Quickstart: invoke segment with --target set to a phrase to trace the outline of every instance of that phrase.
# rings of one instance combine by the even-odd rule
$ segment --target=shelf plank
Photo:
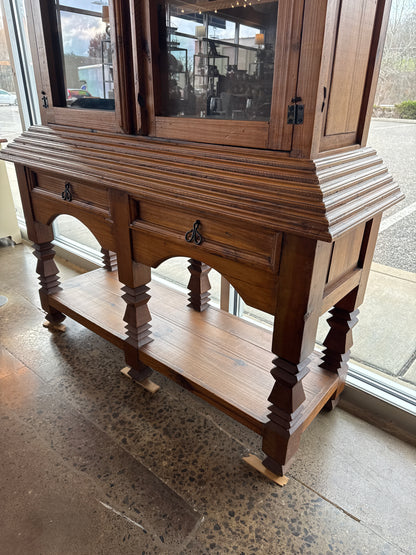
[[[143,362],[215,406],[238,421],[260,434],[267,420],[268,408],[268,397],[275,381],[270,373],[274,356],[271,352],[271,332],[213,307],[201,313],[187,307],[186,295],[156,282],[150,284],[151,299],[149,305],[152,316],[152,342],[142,348],[141,357]],[[64,282],[63,289],[52,297],[50,304],[121,348],[125,338],[123,317],[125,305],[116,272],[100,269],[76,277]],[[337,376],[319,368],[320,355],[314,352],[311,356],[310,371],[303,381],[306,397],[304,405],[303,428],[307,427],[336,389],[338,380]]]

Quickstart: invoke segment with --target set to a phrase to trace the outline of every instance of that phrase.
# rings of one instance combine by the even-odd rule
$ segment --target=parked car
[[[16,94],[7,91],[2,89],[0,89],[0,105],[16,105],[17,103],[17,98]]]
[[[67,104],[70,105],[80,98],[84,98],[88,97],[92,98],[92,96],[87,90],[81,89],[67,89]]]

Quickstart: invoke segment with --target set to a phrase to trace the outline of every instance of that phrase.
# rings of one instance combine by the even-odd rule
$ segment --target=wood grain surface
[[[150,306],[153,341],[140,349],[140,357],[143,362],[207,401],[245,425],[260,434],[267,420],[268,408],[268,397],[274,384],[274,379],[270,373],[275,356],[271,351],[272,333],[213,307],[200,313],[186,306],[186,293],[182,293],[152,281],[150,287]],[[126,337],[123,320],[125,305],[116,272],[100,269],[66,281],[63,289],[51,297],[51,305],[65,313],[121,348]],[[322,358],[317,352],[311,356],[310,371],[303,381],[306,397],[304,405],[304,429],[336,390],[338,376],[318,368]]]
[[[38,171],[46,172],[96,185],[121,189],[139,200],[147,200],[173,208],[202,210],[216,217],[240,219],[261,229],[290,232],[330,242],[352,227],[361,224],[400,200],[403,196],[376,152],[368,147],[330,155],[313,160],[294,160],[274,152],[251,149],[223,148],[217,146],[154,140],[147,138],[60,128],[33,127],[6,147],[1,154],[4,159],[29,166]]]

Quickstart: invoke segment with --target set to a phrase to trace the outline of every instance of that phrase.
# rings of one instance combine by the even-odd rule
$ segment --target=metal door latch
[[[304,120],[304,104],[297,104],[302,100],[301,97],[295,97],[291,99],[291,103],[288,107],[287,122],[288,124],[295,125],[303,124]]]
[[[41,96],[42,104],[43,108],[47,108],[49,107],[48,100],[45,90],[44,92],[43,90],[41,91],[42,97]]]

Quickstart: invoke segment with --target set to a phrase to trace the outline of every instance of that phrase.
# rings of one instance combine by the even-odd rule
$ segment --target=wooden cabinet
[[[31,36],[43,125],[31,128],[7,147],[1,155],[16,164],[30,239],[35,243],[42,303],[49,322],[56,326],[68,315],[123,349],[130,374],[139,382],[147,380],[153,369],[166,375],[262,435],[266,468],[282,475],[292,461],[304,429],[324,406],[334,407],[344,386],[352,329],[363,298],[382,212],[402,197],[377,152],[365,145],[389,7],[386,0],[264,0],[250,3],[216,0],[103,2],[104,6],[77,0],[27,0],[32,19]],[[53,259],[52,222],[58,214],[70,214],[86,224],[103,247],[104,268],[60,285]],[[274,331],[266,332],[209,305],[209,267],[218,269],[250,305],[274,315]],[[151,281],[151,268],[176,255],[190,258],[189,298]],[[331,313],[324,353],[313,352],[318,318],[329,309]]]

